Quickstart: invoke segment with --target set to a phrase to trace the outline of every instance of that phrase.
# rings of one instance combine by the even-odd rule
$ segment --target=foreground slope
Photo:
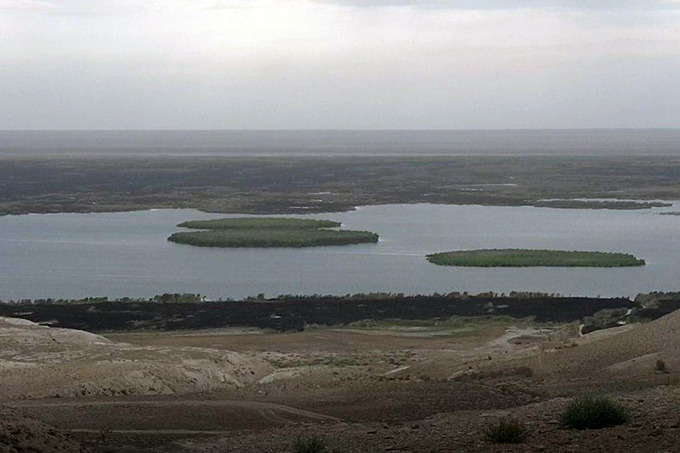
[[[136,395],[185,393],[224,387],[241,387],[255,381],[268,373],[270,366],[260,360],[230,351],[199,348],[134,347],[126,344],[114,343],[100,336],[81,331],[46,327],[24,320],[0,317],[0,394],[4,398],[24,398],[138,394]]]
[[[652,376],[657,373],[656,362],[661,359],[672,376],[680,369],[680,309],[652,322],[623,327],[618,329],[589,334],[576,341],[577,347],[555,350],[548,347],[542,352],[525,361],[539,375],[562,376],[602,375],[607,378],[630,379],[639,379]]]
[[[313,435],[321,436],[333,452],[399,451],[404,452],[504,451],[531,452],[675,451],[680,441],[680,387],[673,381],[680,344],[678,337],[680,313],[673,313],[657,321],[578,336],[576,325],[539,324],[526,320],[473,318],[426,323],[405,321],[357,323],[350,326],[306,328],[303,332],[273,333],[252,329],[226,329],[166,332],[154,331],[108,334],[106,338],[80,331],[50,328],[20,320],[0,319],[2,405],[73,434],[94,451],[253,452],[291,451],[295,438]],[[576,431],[563,428],[557,420],[569,397],[593,393],[608,394],[627,408],[630,422],[612,429]],[[529,430],[525,443],[512,447],[490,444],[479,433],[492,421],[509,416],[526,424]],[[653,366],[658,359],[665,360],[670,373],[657,375]],[[102,432],[108,433],[106,449],[101,451]]]

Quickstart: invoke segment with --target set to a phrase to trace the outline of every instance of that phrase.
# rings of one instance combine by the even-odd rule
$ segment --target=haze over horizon
[[[96,0],[0,0],[0,130],[278,130],[343,129],[358,130],[642,128],[680,128],[680,99],[676,94],[680,71],[680,0],[583,1],[537,0],[427,0],[416,2],[401,0]]]

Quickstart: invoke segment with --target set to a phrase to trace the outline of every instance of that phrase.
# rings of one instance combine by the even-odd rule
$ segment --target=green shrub
[[[669,373],[666,363],[662,360],[657,360],[655,366],[655,371],[658,373]]]
[[[527,431],[525,427],[522,423],[512,420],[500,420],[485,427],[483,431],[484,438],[491,443],[500,443],[504,444],[515,443],[521,443],[525,438]]]
[[[622,424],[628,420],[628,416],[624,407],[618,403],[607,397],[582,397],[573,400],[567,405],[561,417],[562,423],[569,428],[578,429],[598,429],[610,427]]]
[[[293,447],[294,453],[323,453],[326,449],[326,443],[321,437],[317,436],[312,436],[304,438],[300,438],[294,443]]]

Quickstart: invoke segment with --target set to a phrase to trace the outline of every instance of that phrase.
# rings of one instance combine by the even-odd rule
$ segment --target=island
[[[455,251],[426,255],[427,260],[434,264],[445,266],[478,267],[608,267],[619,267],[642,266],[646,264],[645,260],[637,258],[630,254],[606,252],[578,251],[543,250],[515,249],[484,249],[480,250]]]
[[[175,233],[168,237],[168,241],[183,244],[206,247],[304,247],[345,245],[367,243],[378,243],[379,234],[367,231],[342,230],[330,229],[342,226],[339,222],[326,220],[287,218],[257,218],[245,217],[183,222],[177,226],[186,228],[199,229],[200,231],[181,232]]]
[[[672,203],[664,202],[648,202],[624,200],[589,200],[567,199],[555,199],[553,200],[539,200],[532,204],[537,207],[544,207],[562,209],[599,209],[622,210],[637,210],[664,207],[673,207]]]

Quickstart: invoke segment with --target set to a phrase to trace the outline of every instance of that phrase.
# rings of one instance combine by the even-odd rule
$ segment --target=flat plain
[[[658,200],[680,200],[680,158],[663,156],[626,157],[558,156],[478,157],[272,157],[117,157],[25,158],[6,156],[0,159],[0,214],[124,211],[155,208],[195,208],[208,212],[224,213],[279,214],[347,211],[361,205],[401,203],[477,204],[501,206],[523,205],[594,209],[642,209],[661,204]]]

